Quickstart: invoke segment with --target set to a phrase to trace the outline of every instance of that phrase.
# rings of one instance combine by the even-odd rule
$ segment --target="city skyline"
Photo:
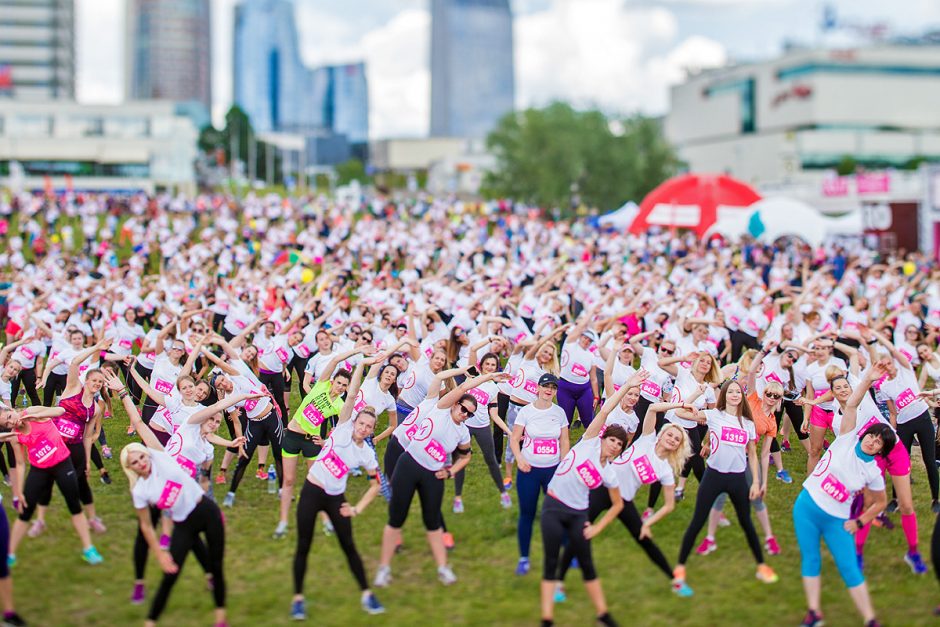
[[[744,60],[766,58],[779,52],[786,37],[809,44],[820,42],[821,5],[814,0],[542,0],[516,0],[511,4],[515,15],[516,107],[539,106],[553,99],[565,99],[579,106],[597,105],[610,112],[663,114],[668,106],[668,86],[682,80],[685,65],[712,66],[731,58]],[[430,122],[430,12],[427,0],[359,0],[354,8],[341,0],[296,0],[302,59],[309,65],[335,64],[363,58],[368,66],[371,137],[427,136]],[[84,102],[118,102],[122,97],[123,0],[76,0],[78,71],[78,97]],[[888,22],[896,33],[915,33],[940,24],[940,4],[929,0],[908,0],[903,11],[891,12],[875,0],[835,0],[838,16],[860,23]],[[234,0],[213,1],[213,115],[217,123],[232,101],[232,28]],[[858,41],[845,32],[827,38],[848,46]]]

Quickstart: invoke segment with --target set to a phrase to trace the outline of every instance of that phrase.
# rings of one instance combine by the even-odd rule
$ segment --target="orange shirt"
[[[773,414],[765,414],[762,410],[762,401],[756,392],[752,392],[747,397],[755,425],[756,432],[759,439],[766,435],[772,437],[776,437],[777,433],[777,427],[775,418]]]

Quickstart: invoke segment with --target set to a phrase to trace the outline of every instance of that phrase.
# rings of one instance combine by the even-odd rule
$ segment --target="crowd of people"
[[[529,574],[534,525],[541,527],[541,622],[551,626],[569,568],[579,568],[599,623],[612,625],[590,541],[618,519],[679,597],[693,596],[691,556],[713,553],[729,499],[763,584],[779,581],[770,559],[782,550],[767,508],[768,491],[782,491],[791,503],[807,609],[801,626],[821,626],[821,544],[824,540],[865,626],[879,625],[865,578],[864,550],[871,528],[898,512],[908,549],[903,558],[915,576],[928,573],[920,530],[932,530],[933,571],[940,574],[940,525],[916,516],[912,472],[929,488],[930,511],[938,514],[937,401],[940,390],[940,270],[924,256],[880,254],[851,239],[812,249],[794,240],[775,243],[708,241],[670,232],[632,236],[547,220],[506,207],[471,208],[451,201],[373,202],[351,208],[325,199],[68,196],[55,199],[22,196],[0,204],[7,230],[0,312],[6,340],[0,353],[1,469],[11,487],[16,518],[11,528],[1,507],[0,603],[6,625],[25,625],[15,610],[10,569],[25,538],[43,535],[55,486],[64,498],[86,562],[95,566],[108,558],[92,541],[107,530],[92,493],[93,477],[110,484],[104,460],[113,457],[103,425],[120,416],[134,441],[117,452],[139,523],[133,557],[132,603],[144,604],[146,559],[152,554],[164,575],[146,613],[147,626],[161,619],[188,553],[196,555],[214,599],[216,625],[227,625],[224,509],[237,516],[236,494],[247,472],[278,486],[274,539],[296,536],[290,617],[306,619],[305,578],[318,520],[339,542],[368,614],[385,612],[376,591],[393,584],[393,564],[415,496],[441,584],[459,581],[447,557],[455,542],[443,514],[474,516],[483,505],[464,502],[463,490],[468,464],[485,464],[499,508],[518,511],[516,576]],[[388,508],[376,573],[369,577],[354,539],[355,518],[370,506]],[[655,543],[650,530],[668,515],[688,520],[679,548]],[[793,487],[785,453],[798,446],[807,454],[803,488]],[[369,486],[354,505],[346,496],[348,479],[365,473]],[[445,505],[445,485],[452,479],[456,497]]]

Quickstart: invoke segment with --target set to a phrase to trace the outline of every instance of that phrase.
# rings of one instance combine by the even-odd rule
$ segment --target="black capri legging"
[[[72,466],[76,474],[79,500],[82,505],[89,505],[93,503],[93,497],[86,473],[86,458],[83,444],[79,443],[68,443],[67,447],[70,453],[70,458]],[[39,495],[39,504],[45,507],[50,504],[52,495],[52,484],[48,483],[44,492]]]
[[[283,372],[273,373],[266,373],[262,372],[259,376],[259,381],[265,386],[272,396],[280,411],[282,425],[286,427],[290,419],[287,407],[284,400],[285,391],[287,390],[286,381]]]
[[[45,385],[43,389],[43,405],[48,407],[52,406],[55,395],[61,396],[66,386],[67,374],[58,374],[51,372],[47,377]]]
[[[224,608],[226,591],[223,569],[225,537],[224,525],[221,512],[216,504],[204,496],[185,520],[180,522],[175,522],[170,547],[170,554],[179,568],[176,574],[164,574],[147,617],[150,620],[156,621],[164,610],[172,589],[182,571],[186,557],[201,534],[205,534],[210,570],[213,580],[212,592],[216,608]]]
[[[138,525],[138,530],[135,539],[133,554],[134,571],[136,580],[143,580],[145,575],[145,571],[149,547]],[[205,572],[211,574],[208,551],[202,539],[197,536],[193,544],[193,552]],[[161,516],[161,510],[154,506],[150,506],[149,511],[152,525],[156,528],[157,524],[160,520]]]
[[[917,437],[926,471],[933,501],[938,501],[938,471],[935,463],[936,455],[936,434],[928,412],[924,412],[912,420],[897,425],[898,436],[910,455],[914,437]]]
[[[562,545],[566,538],[568,543],[566,550],[578,559],[584,582],[590,582],[597,578],[592,556],[590,541],[584,538],[584,528],[588,521],[588,510],[578,510],[571,508],[552,496],[547,494],[544,501],[541,516],[541,528],[544,558],[542,579],[548,581],[560,581],[561,577],[559,570]]]
[[[298,535],[293,565],[294,594],[303,594],[303,587],[307,566],[308,557],[313,541],[317,513],[325,512],[333,526],[341,548],[346,556],[348,565],[361,590],[366,590],[368,586],[363,563],[353,540],[351,518],[342,515],[339,510],[346,500],[345,494],[329,495],[319,486],[309,481],[305,481],[296,510],[297,530]]]
[[[32,369],[23,369],[13,381],[11,385],[11,401],[15,406],[21,385],[29,399],[31,405],[40,405],[40,399],[36,387],[37,379],[35,365]]]
[[[776,418],[779,433],[782,423],[784,412],[789,419],[792,426],[792,430],[796,435],[799,440],[804,440],[808,438],[809,434],[802,431],[801,427],[803,419],[803,408],[797,405],[792,401],[788,400],[784,400],[782,404],[782,411],[777,413]]]
[[[57,485],[65,500],[69,511],[72,516],[82,513],[82,505],[79,495],[79,488],[77,474],[70,457],[53,466],[48,468],[31,467],[25,479],[24,490],[25,507],[19,515],[19,519],[25,522],[30,520],[42,496],[51,490],[53,484]]]
[[[239,458],[233,476],[230,491],[236,492],[246,470],[252,459],[255,449],[259,446],[270,444],[275,463],[276,472],[278,480],[278,486],[282,487],[283,475],[281,440],[283,427],[275,412],[271,410],[263,419],[248,419],[245,434],[247,440],[245,446],[246,457]]]
[[[501,428],[494,422],[492,425],[492,429],[494,445],[497,462],[503,463],[504,439],[505,435]],[[497,395],[497,414],[505,423],[510,400],[509,395],[499,392]]]
[[[424,526],[427,531],[434,531],[441,528],[441,508],[444,491],[444,481],[436,477],[434,473],[420,465],[410,454],[402,454],[398,460],[391,481],[392,494],[390,499],[388,526],[397,529],[402,528],[407,518],[412,500],[416,491],[420,499]]]

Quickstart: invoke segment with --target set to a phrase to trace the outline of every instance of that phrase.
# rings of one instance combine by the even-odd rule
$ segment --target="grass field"
[[[533,569],[527,577],[515,577],[517,509],[503,511],[481,458],[471,462],[464,498],[466,514],[450,514],[451,485],[445,498],[445,515],[458,543],[450,558],[459,582],[448,589],[440,585],[425,541],[417,501],[405,527],[405,549],[393,562],[394,583],[376,594],[388,610],[383,616],[368,616],[359,609],[359,593],[335,538],[325,537],[319,525],[307,571],[308,624],[325,625],[533,625],[539,622],[538,589],[542,555],[537,523],[532,553]],[[768,503],[782,554],[767,559],[780,576],[780,583],[765,586],[754,578],[754,564],[737,523],[718,532],[719,551],[706,557],[692,556],[688,563],[688,580],[696,594],[689,600],[672,596],[667,582],[617,522],[592,543],[612,614],[623,625],[798,625],[805,611],[790,510],[804,475],[805,457],[801,451],[783,456],[796,481],[791,485],[772,481]],[[114,480],[113,486],[94,483],[96,502],[109,531],[95,540],[106,561],[95,568],[81,562],[79,546],[60,496],[54,496],[47,533],[37,539],[26,539],[20,548],[14,578],[19,611],[33,626],[135,625],[143,622],[147,607],[128,603],[133,577],[131,554],[136,524],[125,478],[116,459],[105,461]],[[287,625],[292,591],[291,566],[295,539],[293,529],[286,540],[276,541],[270,537],[277,520],[275,497],[266,493],[266,482],[246,477],[234,508],[227,510],[226,568],[230,625]],[[866,559],[868,578],[879,617],[887,626],[940,624],[930,613],[940,596],[934,574],[916,578],[901,559],[907,547],[899,523],[895,531],[876,529],[870,534]],[[197,562],[190,556],[160,624],[181,626],[212,625],[212,602]],[[831,560],[824,550],[823,607],[828,626],[861,624]],[[354,524],[355,536],[370,578],[374,575],[386,509],[381,497]],[[680,538],[691,515],[697,483],[691,479],[687,497],[670,517],[654,528],[655,538],[671,561],[677,557]],[[580,582],[580,573],[575,570],[568,575],[568,601],[556,608],[557,625],[591,625],[593,613]],[[914,475],[923,555],[929,560],[929,542],[934,522],[922,464],[916,456]],[[115,456],[127,441],[123,410],[105,425]],[[152,558],[147,572],[148,604],[161,574]],[[350,479],[350,498],[356,498],[365,488],[365,479]]]

